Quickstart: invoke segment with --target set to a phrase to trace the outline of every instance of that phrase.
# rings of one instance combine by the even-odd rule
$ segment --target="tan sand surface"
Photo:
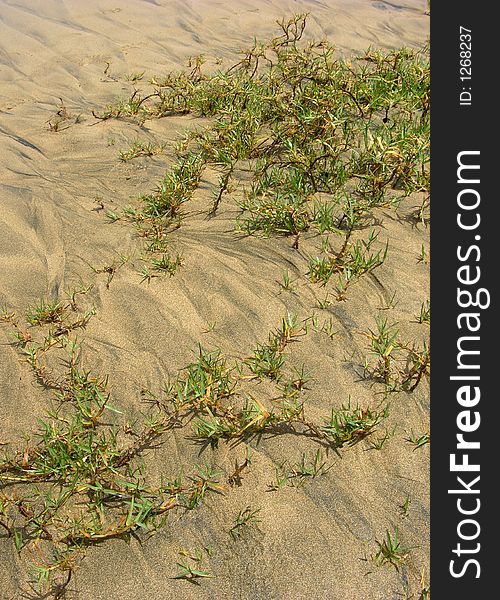
[[[380,210],[381,240],[390,242],[387,260],[372,276],[362,278],[351,290],[347,301],[317,308],[325,292],[303,277],[316,241],[308,238],[298,252],[287,238],[240,237],[234,234],[235,207],[226,201],[215,219],[206,220],[206,183],[190,205],[185,223],[175,235],[175,246],[184,257],[184,265],[174,277],[142,282],[136,264],[118,268],[108,288],[107,276],[93,271],[138,251],[139,242],[132,226],[107,222],[95,199],[100,198],[108,210],[118,210],[155,186],[172,158],[172,152],[124,163],[117,156],[136,139],[172,142],[197,120],[189,116],[148,121],[141,127],[121,120],[97,121],[91,114],[134,88],[125,75],[145,71],[145,79],[185,65],[190,56],[202,54],[229,62],[256,37],[266,40],[276,32],[275,19],[301,12],[310,12],[308,36],[326,37],[345,55],[368,48],[421,47],[428,37],[429,20],[426,1],[269,0],[0,0],[0,305],[20,313],[41,297],[56,297],[81,281],[95,284],[91,293],[97,312],[82,335],[84,364],[101,374],[108,374],[114,406],[133,416],[144,410],[140,390],[159,391],[166,379],[190,362],[199,343],[237,358],[243,358],[277,326],[288,309],[304,319],[315,312],[321,324],[331,318],[338,335],[311,334],[299,340],[287,354],[291,365],[306,364],[314,376],[305,399],[312,416],[327,415],[350,397],[360,404],[374,403],[374,388],[361,378],[356,355],[367,354],[367,339],[359,333],[374,327],[374,316],[395,297],[397,302],[389,315],[406,338],[422,341],[426,326],[413,322],[429,292],[429,265],[417,261],[423,244],[429,249],[428,228],[405,218],[419,202],[413,197],[403,203],[398,213]],[[417,451],[405,439],[410,433],[428,431],[429,385],[425,380],[412,394],[400,394],[392,403],[390,419],[382,428],[397,430],[381,451],[370,449],[369,439],[328,457],[329,472],[300,488],[267,491],[277,465],[286,457],[297,463],[303,451],[316,452],[316,446],[306,438],[287,434],[252,440],[252,463],[239,488],[226,485],[225,495],[209,495],[201,507],[181,517],[180,513],[146,543],[116,539],[89,549],[66,593],[68,598],[114,600],[164,599],[333,600],[419,600],[421,572],[429,573],[429,444]],[[32,431],[49,406],[47,392],[39,386],[11,343],[8,325],[0,329],[0,441],[16,443]],[[231,472],[236,457],[242,462],[245,449],[224,444],[203,451],[181,432],[174,432],[160,449],[145,453],[147,466],[157,478],[204,460]],[[26,562],[16,554],[13,541],[0,530],[0,598],[26,598]],[[363,559],[395,525],[411,555],[405,566],[375,568]],[[210,546],[214,553],[205,565],[216,577],[196,584],[174,579],[180,549]],[[248,505],[261,508],[259,530],[235,544],[227,533],[237,513]],[[80,120],[56,132],[47,125],[62,104]],[[283,269],[301,281],[297,295],[279,291]],[[400,506],[409,494],[412,501],[408,516],[402,517]]]

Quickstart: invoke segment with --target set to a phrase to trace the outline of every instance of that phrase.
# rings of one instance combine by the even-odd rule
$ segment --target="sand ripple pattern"
[[[310,289],[293,300],[277,293],[284,268],[295,278],[307,272],[307,257],[284,240],[235,237],[233,210],[224,211],[214,220],[206,220],[207,198],[194,197],[188,218],[176,236],[186,264],[173,278],[141,285],[137,271],[127,266],[117,272],[108,290],[105,276],[96,276],[88,265],[99,267],[137,251],[139,243],[129,225],[107,223],[95,200],[101,198],[109,209],[120,208],[153,188],[171,160],[170,154],[128,163],[118,161],[118,152],[136,139],[172,141],[185,126],[192,126],[192,117],[176,117],[139,126],[117,121],[97,122],[90,113],[133,89],[125,75],[145,71],[147,77],[184,66],[189,56],[203,54],[234,61],[235,50],[250,45],[254,34],[264,40],[276,33],[274,19],[300,12],[311,12],[307,34],[316,38],[327,37],[344,54],[377,47],[420,46],[426,41],[429,26],[426,1],[308,0],[0,0],[0,302],[21,311],[42,296],[54,297],[81,281],[94,281],[97,313],[85,333],[85,361],[101,373],[109,373],[114,404],[128,411],[141,411],[140,389],[155,388],[191,360],[198,343],[220,348],[230,356],[243,358],[277,326],[288,307],[305,317],[319,299]],[[416,540],[425,537],[418,529],[427,527],[427,471],[423,452],[401,456],[395,445],[383,455],[355,447],[334,463],[333,487],[319,485],[275,495],[266,492],[266,485],[284,454],[300,459],[300,442],[282,437],[265,441],[256,453],[255,468],[246,485],[200,509],[186,522],[174,522],[142,548],[133,540],[130,546],[118,541],[92,549],[79,573],[75,598],[136,600],[141,599],[273,599],[384,600],[397,597],[404,576],[392,569],[364,577],[363,553],[397,513],[404,482],[412,488]],[[375,278],[367,277],[354,287],[348,302],[334,304],[328,311],[339,334],[332,339],[317,336],[292,348],[296,365],[315,359],[311,365],[316,381],[309,395],[313,415],[327,414],[331,406],[346,400],[359,378],[354,364],[346,360],[346,349],[362,349],[363,341],[355,332],[373,326],[373,316],[396,289],[401,308],[395,307],[394,319],[408,322],[429,292],[425,267],[415,264],[422,245],[422,231],[389,216],[383,227],[392,252]],[[0,333],[1,439],[19,439],[47,409],[46,399],[12,349],[4,329]],[[199,587],[168,579],[180,545],[195,547],[211,536],[218,551],[212,566],[222,576]],[[262,538],[249,548],[235,548],[225,530],[226,516],[249,504],[262,506]],[[18,598],[20,575],[11,540],[0,537],[0,588],[3,598]],[[166,445],[159,466],[173,470],[184,460],[199,461],[198,450],[179,436]],[[425,425],[428,399],[423,393],[393,411],[417,428]],[[62,104],[80,121],[55,133],[47,125]],[[371,389],[360,387],[356,402],[371,397]]]

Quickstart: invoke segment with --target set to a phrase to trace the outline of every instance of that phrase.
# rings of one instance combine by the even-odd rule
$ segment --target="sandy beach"
[[[144,120],[94,118],[108,105],[138,89],[147,91],[150,79],[187,66],[190,57],[204,54],[207,70],[237,62],[239,51],[276,34],[276,20],[308,11],[307,39],[326,39],[346,58],[368,49],[423,48],[430,32],[427,1],[248,0],[126,0],[0,0],[0,191],[0,303],[5,319],[0,325],[0,451],[22,449],[52,406],[54,391],[40,384],[12,339],[14,312],[20,319],[41,299],[64,299],[72,289],[89,289],[78,302],[95,313],[77,333],[84,368],[106,378],[113,412],[104,413],[120,430],[119,444],[127,444],[127,432],[148,410],[147,395],[156,396],[196,357],[199,347],[220,350],[230,364],[245,360],[290,313],[308,330],[283,351],[288,369],[306,367],[312,376],[303,393],[309,417],[318,422],[350,401],[357,406],[378,407],[382,388],[363,376],[363,359],[372,360],[367,332],[374,329],[377,314],[397,324],[400,338],[421,346],[430,329],[417,318],[429,295],[429,225],[412,217],[424,198],[420,192],[405,197],[397,210],[381,207],[372,211],[381,246],[389,248],[384,263],[351,286],[344,302],[332,299],[329,289],[307,280],[310,257],[318,252],[319,236],[308,230],[296,249],[290,237],[236,235],[234,225],[240,211],[227,193],[214,218],[206,219],[216,173],[208,171],[185,209],[182,225],[171,234],[171,253],[182,255],[182,267],[171,277],[142,278],[142,242],[131,223],[105,217],[137,202],[142,194],[151,194],[174,160],[174,146],[186,129],[196,129],[209,120],[190,114]],[[364,439],[335,451],[305,435],[274,431],[244,441],[232,440],[202,446],[193,440],[191,424],[170,430],[139,457],[149,481],[159,486],[164,479],[195,473],[195,465],[210,464],[220,470],[220,487],[192,511],[173,511],[153,535],[118,536],[89,546],[61,595],[36,596],[30,585],[30,563],[37,563],[36,550],[18,552],[9,528],[0,528],[0,597],[4,599],[46,597],[118,600],[160,599],[327,600],[421,600],[429,578],[429,448],[408,441],[429,431],[429,385],[426,377],[412,390],[391,395],[389,415]],[[319,447],[328,470],[303,484],[271,489],[280,465],[313,458]],[[402,546],[410,551],[400,565],[375,565],[371,558],[388,532],[397,530]],[[270,408],[275,392],[272,381],[251,379],[246,372],[248,393]],[[165,146],[155,155],[120,161],[120,156],[137,140]],[[258,521],[236,540],[228,532],[247,506],[257,511]],[[184,559],[212,576],[192,581],[175,578]],[[27,486],[3,479],[0,499],[21,497]],[[56,354],[49,366],[60,373],[63,354]],[[247,459],[239,485],[230,476]],[[285,269],[293,280],[293,292],[282,285]],[[201,548],[201,561],[191,558]]]

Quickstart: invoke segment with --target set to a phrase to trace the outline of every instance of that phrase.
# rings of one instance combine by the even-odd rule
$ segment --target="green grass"
[[[49,323],[60,323],[63,319],[65,309],[62,303],[56,300],[51,301],[42,299],[36,304],[29,307],[26,314],[26,318],[29,324],[33,326],[41,325]]]
[[[124,151],[120,151],[119,156],[120,160],[126,162],[138,157],[143,156],[149,157],[154,156],[163,152],[165,148],[165,144],[154,144],[151,142],[143,142],[139,140],[133,143],[128,150]]]
[[[307,452],[303,454],[300,462],[293,464],[285,461],[279,465],[276,469],[275,481],[269,485],[269,489],[275,491],[281,489],[287,485],[294,487],[302,487],[308,479],[310,480],[322,475],[326,474],[331,467],[327,467],[325,462],[322,459],[321,449],[318,448],[312,460],[309,459]]]
[[[370,448],[377,450],[382,450],[386,444],[389,439],[394,436],[395,430],[390,431],[386,429],[384,434],[380,437],[371,441],[370,446]]]
[[[396,323],[389,323],[387,317],[380,316],[376,318],[376,330],[370,330],[368,335],[371,347],[371,354],[377,358],[377,363],[373,374],[388,386],[390,386],[393,379],[393,368],[394,356],[396,352],[400,347],[399,337],[399,330]]]
[[[196,465],[189,475],[164,476],[161,483],[151,484],[148,475],[141,466],[141,457],[145,448],[162,443],[172,429],[191,430],[195,441],[215,446],[225,441],[246,441],[262,434],[301,436],[317,446],[312,455],[304,451],[299,462],[284,461],[276,471],[275,490],[287,485],[299,487],[329,471],[320,448],[326,446],[336,451],[354,444],[371,435],[388,415],[387,407],[361,407],[350,402],[317,420],[307,418],[304,395],[311,378],[305,366],[289,368],[282,363],[279,378],[267,370],[268,364],[255,352],[252,357],[229,362],[220,350],[209,350],[199,347],[192,361],[165,385],[161,397],[143,392],[151,407],[141,419],[124,427],[122,410],[114,402],[106,378],[97,376],[83,367],[78,334],[96,311],[79,306],[92,288],[79,287],[68,295],[69,301],[40,302],[27,312],[26,329],[13,313],[4,308],[5,321],[13,327],[18,351],[25,358],[35,377],[51,394],[52,406],[31,437],[19,448],[6,447],[0,462],[0,481],[2,485],[25,484],[27,493],[20,497],[1,492],[0,525],[24,554],[41,544],[45,550],[33,567],[33,580],[40,589],[67,585],[89,546],[114,538],[142,537],[165,525],[168,512],[196,510],[209,494],[219,495],[225,491],[224,478],[232,485],[242,485],[242,471],[250,468],[249,455],[240,466],[236,460],[234,474],[227,474],[213,464]],[[293,352],[294,343],[307,333],[307,324],[288,312],[268,337],[265,347],[277,357]],[[269,379],[278,395],[271,401],[246,393],[245,382],[256,375]],[[237,515],[230,532],[235,541],[258,523],[257,510],[248,507]],[[207,571],[185,561],[179,564],[178,578],[199,581]],[[65,360],[53,362],[50,358],[53,352],[65,354]]]
[[[383,383],[387,391],[398,391],[405,390],[412,393],[422,380],[430,376],[431,360],[430,349],[425,339],[421,348],[414,343],[410,344],[401,340],[399,329],[396,323],[390,323],[387,317],[378,315],[375,320],[377,328],[363,333],[370,341],[371,355],[377,359],[375,364],[365,357],[364,369],[367,375],[372,378]]]
[[[363,275],[372,271],[384,263],[387,255],[388,245],[376,252],[372,251],[372,245],[377,241],[378,235],[374,230],[370,230],[367,240],[357,240],[354,244],[350,244],[346,241],[337,253],[330,248],[327,257],[317,257],[310,259],[308,275],[312,283],[321,283],[324,287],[335,273],[338,277],[335,296],[337,300],[345,300],[348,287]]]
[[[167,515],[195,510],[210,496],[216,498],[252,478],[248,444],[281,436],[294,437],[309,448],[294,459],[285,456],[276,469],[272,491],[316,482],[329,470],[323,452],[341,452],[369,437],[373,448],[382,449],[395,429],[374,435],[389,416],[388,404],[334,399],[323,413],[314,403],[315,384],[306,366],[294,360],[295,345],[305,335],[320,335],[328,357],[339,327],[334,301],[345,301],[352,284],[385,264],[389,247],[381,239],[377,210],[395,211],[403,198],[419,191],[425,198],[415,216],[425,225],[429,206],[429,50],[368,51],[350,60],[340,59],[329,42],[303,41],[306,14],[279,22],[279,35],[266,42],[255,42],[231,68],[206,75],[201,58],[191,60],[190,69],[151,79],[148,89],[118,100],[93,116],[101,120],[120,118],[140,123],[183,113],[205,118],[203,125],[185,134],[175,148],[174,161],[157,184],[132,206],[106,211],[102,198],[97,201],[109,220],[133,223],[144,244],[142,282],[176,274],[185,260],[172,243],[175,233],[190,217],[194,195],[205,185],[208,171],[216,182],[204,210],[212,218],[229,203],[238,209],[234,232],[246,235],[283,238],[269,243],[291,245],[303,259],[304,287],[283,270],[280,290],[286,316],[253,347],[229,354],[199,346],[191,362],[172,377],[158,394],[141,391],[148,408],[131,423],[109,386],[107,377],[92,372],[83,363],[80,336],[96,312],[90,301],[91,286],[77,288],[63,298],[44,298],[28,307],[23,318],[3,307],[0,320],[12,328],[13,345],[50,401],[50,407],[27,440],[0,448],[0,528],[22,556],[31,558],[33,582],[40,592],[62,598],[88,548],[113,538],[142,540],[168,523]],[[375,327],[367,332],[369,358],[365,362],[365,373],[390,391],[413,392],[430,373],[430,351],[426,341],[420,346],[402,341],[398,325],[378,316]],[[162,445],[174,431],[201,445],[200,452],[225,443],[228,454],[238,444],[247,443],[247,456],[243,463],[234,460],[234,473],[226,473],[213,462],[188,465],[155,481],[144,465],[144,450]],[[203,551],[184,552],[175,578],[197,584],[214,575],[202,565]],[[381,541],[373,560],[398,567],[406,557],[396,530]],[[235,542],[259,525],[259,510],[248,506],[237,514],[228,533]],[[304,304],[303,288],[307,288],[329,318],[323,322],[314,314],[302,322],[288,307]],[[158,154],[168,146],[139,141],[120,153],[121,161]],[[130,258],[121,256],[91,271],[106,278],[106,288]],[[419,449],[431,440],[428,434],[413,435],[407,440]],[[418,323],[430,323],[430,304],[422,303]],[[304,253],[305,244],[320,244],[317,253]],[[145,73],[131,73],[126,79],[139,82]],[[423,245],[419,261],[429,261]],[[317,300],[318,286],[329,286]],[[61,122],[68,117],[62,104]]]
[[[339,410],[332,410],[330,418],[321,428],[337,449],[346,445],[353,445],[371,433],[378,424],[388,415],[388,411],[387,406],[380,411],[375,411],[370,409],[357,406],[352,409],[350,399],[348,403]]]
[[[400,565],[405,561],[409,553],[408,551],[403,549],[399,540],[399,534],[397,526],[392,534],[387,528],[385,537],[381,542],[377,540],[378,549],[376,553],[374,554],[373,559],[377,566],[382,566],[389,564],[396,568],[397,571]]]
[[[284,270],[282,274],[282,279],[279,283],[280,287],[282,291],[287,291],[291,293],[296,294],[296,288],[294,284],[295,282],[291,280],[290,274],[288,270]]]
[[[248,531],[252,528],[257,527],[260,521],[257,516],[261,509],[253,509],[249,506],[238,513],[233,526],[229,529],[229,533],[232,539],[235,541],[239,539]]]
[[[180,476],[152,487],[143,475],[138,462],[143,449],[176,424],[177,412],[163,411],[146,415],[128,444],[118,441],[120,431],[117,420],[122,412],[113,405],[106,377],[97,377],[81,366],[80,349],[75,333],[91,318],[94,310],[83,312],[76,303],[78,295],[88,293],[89,288],[70,292],[70,303],[41,301],[27,311],[26,325],[37,326],[36,339],[25,329],[12,312],[7,320],[13,325],[19,351],[25,357],[36,379],[52,394],[52,407],[40,422],[38,428],[22,447],[12,450],[8,444],[0,460],[0,482],[3,487],[22,483],[32,486],[21,496],[0,492],[0,525],[14,541],[19,551],[26,549],[28,554],[39,548],[43,550],[32,567],[33,582],[40,589],[56,590],[69,584],[71,575],[88,546],[115,537],[123,537],[155,529],[163,524],[166,512],[177,509],[191,510],[200,505],[207,493],[220,492],[221,471],[209,465],[199,466],[187,479]],[[189,375],[177,383],[179,402],[187,395],[190,404],[206,395],[210,377],[223,377],[218,356],[201,353],[199,361],[187,369]],[[213,403],[230,392],[229,383],[223,380],[209,398]],[[66,359],[49,368],[50,356],[54,351],[65,353]]]
[[[269,334],[269,338],[267,343],[258,345],[252,356],[247,359],[246,363],[254,375],[260,378],[267,377],[273,380],[279,381],[282,375],[281,371],[285,361],[283,354],[286,346],[304,333],[303,327],[298,324],[297,316],[289,313],[282,319],[281,326],[277,331]]]
[[[412,501],[410,496],[408,495],[403,502],[400,507],[401,511],[402,516],[408,516],[410,507]]]
[[[397,208],[402,197],[429,189],[429,74],[428,47],[420,51],[403,48],[386,52],[370,49],[349,61],[338,57],[334,47],[326,41],[302,41],[308,15],[300,14],[279,22],[280,35],[264,42],[256,41],[231,68],[206,74],[202,57],[190,60],[190,69],[152,78],[149,89],[119,100],[94,116],[100,119],[129,118],[142,122],[181,113],[210,118],[207,125],[186,133],[175,149],[176,159],[153,193],[145,194],[132,219],[155,240],[181,225],[186,216],[183,206],[191,200],[207,169],[215,169],[218,174],[207,216],[214,216],[224,196],[234,200],[240,209],[235,229],[248,235],[292,236],[294,248],[298,248],[301,239],[308,231],[333,235],[337,240],[328,256],[310,259],[309,277],[324,285],[334,272],[340,274],[336,297],[344,301],[346,290],[358,277],[383,263],[386,251],[370,252],[371,239],[350,244],[351,236],[369,222],[374,208]],[[154,153],[164,147],[138,142],[121,154],[122,161]],[[242,168],[249,174],[244,183],[237,173]],[[428,201],[419,210],[421,220],[428,205]]]
[[[431,301],[427,300],[421,304],[421,307],[420,312],[417,318],[417,321],[421,324],[429,324],[430,326],[430,302]]]
[[[424,433],[419,435],[412,432],[410,436],[407,439],[408,442],[414,445],[414,450],[416,450],[431,442],[430,441],[430,434]]]
[[[209,558],[212,553],[209,549],[203,549],[196,548],[193,552],[183,549],[178,553],[185,557],[182,561],[177,563],[178,572],[172,579],[183,579],[194,584],[199,584],[198,580],[202,580],[208,578],[212,578],[216,577],[207,571],[200,568],[200,564],[204,559],[204,553],[206,553]]]

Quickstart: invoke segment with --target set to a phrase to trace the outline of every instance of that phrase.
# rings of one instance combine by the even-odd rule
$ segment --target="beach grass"
[[[421,344],[405,340],[398,323],[385,314],[376,316],[373,328],[357,332],[366,344],[362,382],[379,386],[368,402],[350,396],[336,397],[323,412],[309,395],[314,357],[301,357],[300,344],[309,336],[321,334],[330,343],[341,334],[335,310],[348,300],[352,286],[361,280],[374,281],[392,254],[379,220],[380,210],[396,218],[402,199],[418,193],[424,198],[412,217],[426,226],[429,207],[429,49],[369,50],[346,61],[328,41],[304,41],[308,15],[302,14],[278,22],[279,35],[265,42],[256,42],[229,68],[206,75],[201,57],[192,59],[189,69],[151,78],[147,87],[92,113],[97,120],[126,119],[142,126],[148,121],[187,114],[203,119],[203,126],[187,131],[174,148],[174,160],[154,189],[139,196],[132,206],[104,211],[109,223],[132,223],[144,244],[134,257],[121,255],[100,266],[87,263],[96,281],[69,291],[65,297],[44,297],[29,305],[21,317],[7,306],[1,310],[0,319],[10,330],[12,346],[48,399],[48,410],[30,436],[21,443],[2,445],[0,460],[0,528],[31,565],[32,587],[40,596],[62,598],[88,549],[111,539],[142,539],[168,525],[169,514],[183,515],[244,485],[253,467],[249,448],[267,434],[271,440],[288,435],[308,449],[273,463],[274,477],[268,491],[283,493],[310,485],[325,485],[334,468],[328,456],[341,457],[358,443],[385,452],[397,429],[387,426],[390,415],[389,393],[409,396],[430,376],[430,353],[427,330]],[[163,277],[181,277],[188,259],[174,247],[176,231],[188,227],[191,208],[210,171],[215,177],[202,209],[207,220],[217,218],[227,203],[238,212],[233,224],[234,235],[285,240],[306,266],[295,278],[282,264],[278,294],[286,306],[312,290],[317,307],[327,316],[322,325],[315,314],[304,319],[288,307],[272,330],[264,329],[245,350],[198,344],[191,361],[164,383],[161,392],[139,391],[148,409],[130,420],[109,384],[109,377],[85,367],[85,330],[97,312],[90,295],[102,274],[107,291],[118,272],[139,260],[143,263],[138,283],[154,284]],[[195,463],[155,480],[144,465],[148,452],[160,449],[173,434],[185,437],[204,450],[226,447],[235,471],[223,469],[213,461]],[[217,576],[204,563],[211,553],[199,550],[184,553],[172,578],[198,585]],[[235,547],[264,526],[261,508],[242,503],[227,532]],[[376,565],[400,567],[408,559],[397,530],[387,532],[372,558]],[[117,155],[122,163],[159,155],[175,143],[171,140],[159,143],[137,140]],[[63,129],[72,117],[62,102],[57,119],[48,122],[52,132]],[[416,316],[416,328],[430,323],[430,302],[425,300]],[[412,434],[406,440],[417,450],[431,441],[428,433]],[[126,76],[131,85],[143,81],[145,73],[139,70]],[[241,463],[232,451],[245,444],[247,455]],[[395,310],[395,292],[383,310]],[[417,260],[429,262],[424,244]],[[410,504],[409,495],[402,508],[406,517]],[[317,244],[316,253],[304,253],[311,244]],[[422,599],[430,593],[422,582]],[[213,334],[216,321],[203,334]]]
[[[155,245],[181,225],[189,202],[209,168],[218,173],[207,215],[213,218],[225,196],[235,196],[241,212],[236,221],[236,230],[249,235],[292,237],[294,249],[308,230],[334,235],[323,257],[311,257],[308,277],[324,286],[335,272],[340,274],[336,289],[337,300],[344,300],[349,286],[358,278],[383,263],[388,247],[369,253],[379,232],[370,231],[365,239],[350,240],[369,223],[374,209],[384,207],[396,210],[402,198],[417,192],[429,193],[429,65],[427,48],[417,51],[406,48],[384,52],[373,48],[350,60],[338,58],[334,47],[326,41],[301,42],[308,18],[305,13],[278,22],[282,34],[266,42],[257,42],[244,53],[240,61],[223,71],[205,74],[202,59],[192,60],[192,69],[151,78],[151,87],[144,95],[136,89],[130,97],[106,108],[97,118],[132,118],[141,122],[182,114],[210,118],[210,124],[194,131],[190,130],[176,147],[176,159],[153,193],[146,193],[134,211],[121,215],[135,222],[150,242],[148,249],[155,253]],[[138,142],[119,155],[122,160],[158,153],[166,146]],[[428,195],[417,212],[421,221],[429,205]],[[142,273],[149,282],[152,269]],[[238,174],[243,170],[247,175],[244,182]]]

